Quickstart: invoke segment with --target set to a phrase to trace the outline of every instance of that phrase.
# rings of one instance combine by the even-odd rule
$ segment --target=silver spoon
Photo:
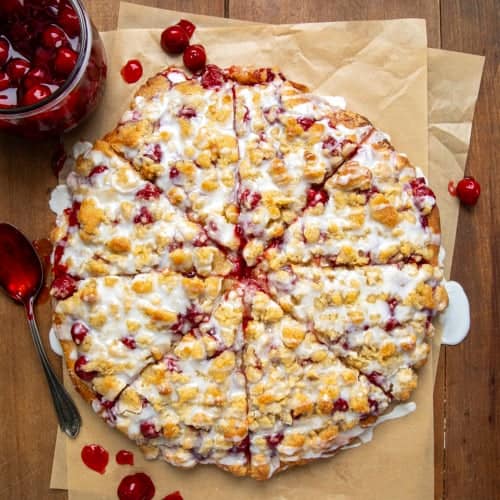
[[[0,285],[13,300],[24,305],[32,338],[46,376],[61,429],[69,436],[73,438],[77,436],[81,426],[81,417],[73,401],[53,372],[44,349],[34,315],[34,303],[42,285],[43,279],[43,269],[39,258],[33,247],[26,237],[15,227],[6,223],[0,223]]]

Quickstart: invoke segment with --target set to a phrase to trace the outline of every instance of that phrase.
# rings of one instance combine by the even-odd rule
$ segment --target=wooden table
[[[498,423],[500,414],[500,333],[497,326],[500,322],[500,295],[494,285],[500,282],[500,184],[497,168],[500,163],[500,89],[499,2],[491,0],[276,0],[136,0],[137,3],[204,14],[271,23],[282,23],[414,17],[427,18],[429,46],[486,55],[486,65],[476,112],[466,173],[480,179],[482,194],[478,205],[471,210],[461,209],[452,278],[462,283],[471,301],[472,329],[468,339],[459,346],[442,350],[435,392],[435,498],[492,500],[500,497],[500,444]],[[56,427],[56,422],[43,377],[24,320],[22,308],[16,308],[4,297],[0,297],[0,319],[3,333],[0,343],[0,436],[0,499],[66,499],[66,492],[48,490]],[[51,217],[47,209],[48,194],[55,181],[47,172],[54,144],[50,142],[27,147],[22,140],[0,138],[0,219],[14,223],[33,238],[43,238],[50,229]],[[119,0],[85,0],[92,18],[100,31],[116,28]],[[50,323],[49,307],[39,307],[41,330],[47,332]],[[33,197],[33,186],[44,195]],[[54,366],[60,366],[60,361],[51,355]]]

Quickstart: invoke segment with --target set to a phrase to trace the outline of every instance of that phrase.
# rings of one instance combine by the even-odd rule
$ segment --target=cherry
[[[56,300],[64,300],[74,294],[77,288],[75,279],[71,275],[67,274],[61,274],[60,276],[56,277],[52,284],[52,294]]]
[[[270,448],[276,448],[281,442],[284,438],[284,437],[283,433],[278,433],[266,437],[266,440]]]
[[[125,450],[122,450],[118,451],[115,458],[118,465],[134,465],[134,456],[132,452]]]
[[[141,62],[136,59],[132,59],[127,62],[122,68],[120,72],[122,77],[126,83],[134,83],[138,81],[142,76],[143,72],[143,68]]]
[[[91,444],[83,447],[81,453],[81,457],[86,466],[95,471],[103,475],[109,460],[109,453],[102,446],[95,444]]]
[[[42,45],[49,49],[58,48],[62,47],[66,41],[66,37],[64,33],[60,28],[56,26],[51,25],[46,28],[42,34]]]
[[[41,101],[47,98],[52,94],[50,88],[45,85],[41,84],[37,84],[27,90],[23,97],[22,101],[23,105],[27,106],[36,104]]]
[[[71,336],[73,340],[76,345],[81,345],[87,335],[89,331],[88,327],[86,325],[79,321],[77,321],[72,325],[71,330]]]
[[[123,344],[128,348],[132,350],[135,349],[136,349],[136,342],[134,338],[132,337],[124,337],[120,339]]]
[[[14,81],[20,81],[28,72],[30,68],[30,63],[24,59],[18,58],[13,58],[8,62],[6,67],[6,71],[10,78]]]
[[[183,61],[186,67],[193,72],[198,71],[204,68],[206,64],[206,53],[204,47],[201,45],[197,44],[195,45],[191,45],[186,48],[183,55]]]
[[[385,331],[389,332],[393,330],[397,327],[401,325],[400,324],[395,318],[390,318],[387,322],[384,328],[385,330]]]
[[[226,80],[224,75],[222,71],[218,66],[211,64],[206,66],[205,71],[202,76],[201,81],[203,87],[208,89],[209,88],[216,88],[222,86]]]
[[[184,29],[184,30],[190,39],[191,38],[196,28],[194,24],[188,20],[182,19],[176,24],[179,26]]]
[[[66,4],[62,6],[59,12],[58,19],[58,23],[66,32],[70,37],[76,37],[80,32],[80,24],[78,16],[73,8],[70,5]]]
[[[179,176],[179,172],[177,168],[176,167],[172,167],[169,172],[169,176],[172,180],[173,179]]]
[[[179,54],[183,52],[189,44],[189,36],[182,26],[175,25],[167,28],[162,32],[161,37],[161,46],[163,50],[167,53],[172,54]]]
[[[458,183],[456,187],[456,193],[461,202],[466,205],[475,205],[480,195],[480,185],[472,176],[468,176],[461,179]]]
[[[155,487],[150,477],[143,473],[137,473],[135,474],[126,476],[121,481],[117,489],[117,493],[119,500],[152,500],[155,493]]]
[[[9,43],[4,38],[0,39],[0,66],[3,66],[7,61],[9,54],[9,48],[10,50]]]
[[[328,193],[323,189],[316,190],[312,188],[307,190],[307,207],[314,207],[320,203],[325,204],[328,200]]]
[[[30,69],[24,79],[23,84],[25,89],[28,89],[40,83],[46,82],[49,80],[49,76],[48,71],[41,67],[35,67]]]
[[[2,0],[0,7],[0,13],[7,14],[12,14],[18,10],[20,10],[24,5],[24,0]]]
[[[346,400],[342,398],[338,398],[334,403],[334,411],[346,412],[349,408],[349,406]]]
[[[307,131],[315,122],[315,120],[311,118],[305,117],[299,117],[298,119],[297,117],[297,121],[304,131]]]
[[[156,428],[155,424],[153,422],[149,421],[145,421],[140,424],[140,429],[141,433],[144,437],[148,439],[152,439],[157,437],[161,434],[160,433]]]
[[[78,53],[69,48],[62,47],[57,50],[54,62],[54,70],[59,74],[63,76],[68,76],[71,72],[75,66],[77,61]]]
[[[82,368],[88,363],[88,359],[84,356],[80,356],[76,361],[74,367],[74,371],[78,377],[85,381],[90,381],[97,376],[98,373],[95,371],[86,371]]]
[[[10,86],[10,78],[6,72],[2,71],[0,71],[0,91],[2,91],[6,89]]]

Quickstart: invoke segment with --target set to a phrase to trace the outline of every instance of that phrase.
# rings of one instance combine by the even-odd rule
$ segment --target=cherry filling
[[[271,449],[276,449],[278,445],[282,442],[284,438],[284,434],[282,433],[277,433],[272,435],[266,436],[266,440],[268,445]]]
[[[160,144],[148,144],[145,151],[144,156],[151,159],[152,160],[157,163],[161,162],[163,155]]]
[[[296,119],[298,120],[297,121],[304,131],[307,131],[315,122],[315,120],[311,118],[307,117],[300,117]]]
[[[79,321],[78,321],[74,323],[73,324],[71,328],[71,335],[73,340],[76,345],[81,345],[87,335],[89,331],[88,327],[83,323]]]
[[[306,207],[315,207],[318,203],[326,204],[329,198],[328,194],[325,189],[319,188],[309,188],[306,195],[307,196],[306,201]]]
[[[152,183],[148,183],[140,190],[135,195],[137,199],[149,201],[147,200],[158,199],[163,191],[158,187]]]
[[[420,177],[413,180],[409,183],[414,197],[416,206],[421,210],[425,207],[425,198],[430,197],[435,201],[435,196],[433,192],[427,185],[424,177]]]
[[[217,65],[208,64],[201,78],[201,83],[204,88],[209,89],[217,89],[221,87],[225,83],[226,79],[221,69]]]
[[[334,403],[333,407],[333,411],[347,412],[349,408],[348,402],[344,399],[342,398],[338,398]]]
[[[261,194],[256,192],[252,192],[248,189],[246,189],[240,193],[239,198],[239,202],[242,206],[248,210],[254,210],[260,202],[262,198]]]
[[[135,474],[126,476],[121,481],[117,489],[117,493],[119,500],[152,500],[155,494],[155,487],[150,477],[143,473],[137,473]]]
[[[64,212],[67,215],[68,219],[68,223],[69,227],[72,227],[79,226],[78,215],[78,214],[81,204],[80,202],[75,201],[70,208],[65,209]]]
[[[74,371],[78,377],[85,381],[91,381],[98,375],[98,371],[87,371],[83,368],[88,364],[88,359],[82,355],[76,361],[74,367]]]
[[[169,172],[169,178],[172,179],[173,179],[179,176],[179,172],[177,168],[176,167],[172,167]]]
[[[103,165],[97,165],[99,166],[94,167],[88,176],[89,179],[104,172],[108,170],[108,167],[107,167]]]
[[[181,373],[182,369],[178,366],[178,360],[172,356],[168,355],[164,357],[164,362],[168,371],[172,372]]]
[[[160,435],[160,431],[156,429],[156,427],[154,423],[150,421],[145,421],[140,424],[140,431],[143,436],[148,439],[153,439],[159,436]]]
[[[196,110],[194,108],[184,105],[181,108],[176,116],[188,119],[189,119],[193,118],[197,116]]]
[[[136,224],[140,224],[145,225],[153,223],[154,220],[152,215],[150,211],[149,211],[147,207],[143,206],[144,207],[141,207],[138,214],[134,217],[133,222]]]
[[[124,337],[119,340],[129,349],[133,350],[137,347],[135,339],[133,337],[127,336],[129,337]]]
[[[64,300],[73,295],[77,288],[77,282],[71,275],[67,274],[60,274],[53,280],[51,288],[51,292],[55,299],[60,300]]]

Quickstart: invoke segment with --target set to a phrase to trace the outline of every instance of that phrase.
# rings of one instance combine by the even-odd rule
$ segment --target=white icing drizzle
[[[449,302],[448,308],[441,315],[439,320],[443,328],[442,343],[446,345],[456,345],[462,342],[468,335],[470,328],[470,308],[467,296],[463,288],[458,282],[452,281],[446,281],[444,284],[448,294]]]
[[[62,347],[56,333],[56,330],[52,327],[49,332],[49,343],[51,348],[53,352],[59,356],[63,356],[63,352]]]

